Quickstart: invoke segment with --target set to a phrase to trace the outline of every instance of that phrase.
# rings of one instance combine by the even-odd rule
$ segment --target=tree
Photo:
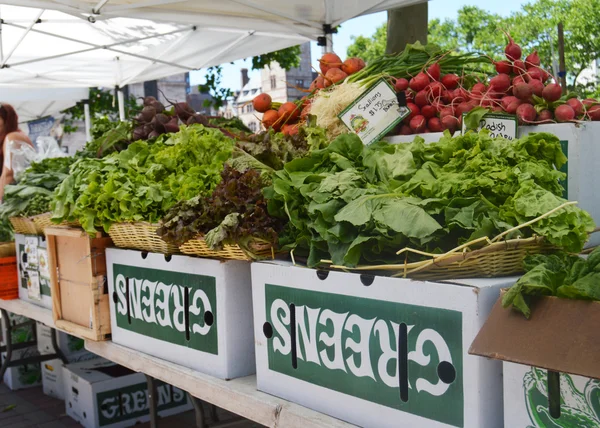
[[[565,31],[565,48],[567,79],[572,89],[588,94],[598,90],[598,82],[593,82],[589,85],[577,84],[577,79],[586,68],[595,60],[600,58],[600,37],[595,36],[600,25],[600,0],[536,0],[523,6],[521,10],[506,17],[491,13],[474,6],[465,6],[460,9],[456,20],[447,19],[443,21],[436,19],[429,21],[429,34],[428,41],[448,50],[482,52],[497,59],[504,58],[504,48],[507,42],[505,31],[509,33],[522,48],[525,56],[537,49],[543,66],[548,69],[552,70],[553,58],[558,59],[557,24],[562,21]],[[367,61],[385,52],[385,38],[386,28],[385,24],[378,28],[371,38],[357,37],[348,49],[348,55],[359,56]]]
[[[113,121],[118,120],[118,105],[114,91],[109,91],[96,88],[90,88],[88,97],[91,117],[106,116]],[[81,101],[74,106],[61,112],[65,116],[63,120],[63,125],[64,133],[69,134],[77,131],[78,127],[74,125],[75,121],[84,120],[84,105]],[[134,97],[130,96],[125,102],[125,109],[126,115],[131,116],[135,115],[140,109]]]

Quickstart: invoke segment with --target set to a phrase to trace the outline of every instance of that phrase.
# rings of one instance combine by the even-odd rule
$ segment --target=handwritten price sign
[[[498,137],[513,140],[517,139],[517,134],[518,128],[516,116],[497,114],[492,114],[488,113],[480,120],[479,125],[476,130],[478,132],[483,129],[489,130],[491,138],[496,138]],[[462,129],[463,135],[466,131],[465,118],[466,114],[463,114]]]
[[[410,110],[405,106],[400,106],[398,102],[396,93],[389,83],[385,80],[381,79],[366,91],[338,115],[339,119],[353,132],[359,136],[365,145],[378,141],[389,132],[402,120],[410,114]]]

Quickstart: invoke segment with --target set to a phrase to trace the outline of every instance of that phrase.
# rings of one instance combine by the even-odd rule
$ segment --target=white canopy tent
[[[15,108],[19,115],[19,122],[22,123],[48,116],[54,115],[65,109],[73,107],[77,102],[88,99],[89,91],[87,88],[37,88],[33,89],[22,87],[2,87],[0,90],[0,102],[5,102],[10,104]]]

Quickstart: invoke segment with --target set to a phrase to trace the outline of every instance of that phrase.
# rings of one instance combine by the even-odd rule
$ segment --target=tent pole
[[[4,60],[3,44],[2,33],[2,28],[1,11],[0,13],[0,62],[3,62]]]
[[[2,60],[2,62],[1,67],[5,67],[6,63],[17,49],[36,23],[37,23],[41,16],[45,11],[43,8],[36,17],[27,28],[16,43],[8,54],[6,58]]]
[[[119,87],[117,87],[117,96],[119,113],[119,117],[120,121],[125,121],[125,114],[124,97],[123,90]]]
[[[84,109],[85,129],[86,137],[86,142],[92,141],[91,140],[91,120],[90,111],[89,100],[85,100],[83,101]]]

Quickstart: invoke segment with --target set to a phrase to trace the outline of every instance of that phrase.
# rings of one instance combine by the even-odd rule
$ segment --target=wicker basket
[[[165,242],[158,236],[156,232],[158,225],[152,224],[145,222],[138,222],[134,223],[116,223],[110,226],[108,233],[117,247],[123,248],[134,249],[151,252],[167,254],[175,254],[180,252],[178,246]]]
[[[15,233],[29,235],[38,235],[38,230],[34,222],[31,217],[10,217],[9,220],[15,232]]]
[[[224,245],[222,250],[212,250],[207,244],[203,237],[199,236],[188,241],[181,246],[179,248],[183,254],[197,256],[206,258],[227,259],[250,261],[260,259],[274,258],[274,249],[270,243],[256,241],[250,244],[253,253],[246,252],[239,245]]]
[[[31,218],[35,224],[36,228],[38,234],[44,234],[44,229],[48,227],[79,227],[82,225],[78,222],[68,222],[64,221],[58,224],[51,222],[52,213],[48,212],[43,214],[38,215],[31,217]]]

